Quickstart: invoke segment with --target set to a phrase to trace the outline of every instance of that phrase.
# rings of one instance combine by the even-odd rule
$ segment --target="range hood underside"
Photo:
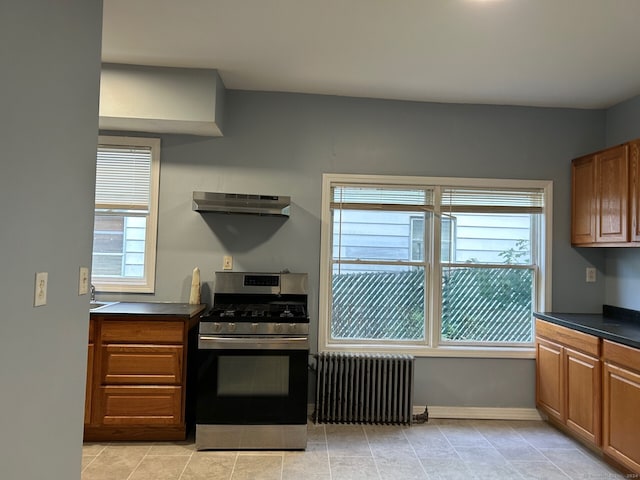
[[[284,196],[245,194],[222,193],[204,192],[195,192],[194,190],[192,207],[194,211],[201,212],[209,212],[231,214],[246,214],[268,216],[290,217],[290,196]]]

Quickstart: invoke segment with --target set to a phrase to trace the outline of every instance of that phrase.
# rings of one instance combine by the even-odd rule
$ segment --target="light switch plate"
[[[38,272],[35,277],[34,300],[34,306],[41,306],[46,305],[47,301],[48,274],[47,272],[46,272]]]
[[[233,261],[232,256],[224,256],[223,259],[223,270],[232,270],[233,266]]]
[[[596,268],[592,267],[587,267],[586,270],[586,282],[591,283],[597,282],[596,281]]]
[[[89,290],[89,267],[80,267],[79,272],[79,278],[78,295],[84,295],[88,294]]]

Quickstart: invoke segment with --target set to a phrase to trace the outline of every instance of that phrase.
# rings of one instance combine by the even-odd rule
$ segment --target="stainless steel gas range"
[[[307,391],[308,387],[309,319],[307,311],[308,274],[290,273],[259,273],[215,272],[213,308],[201,318],[198,339],[198,369],[196,423],[196,446],[197,450],[212,449],[305,449],[307,440]]]

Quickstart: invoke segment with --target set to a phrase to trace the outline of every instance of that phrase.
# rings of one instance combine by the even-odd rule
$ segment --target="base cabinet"
[[[84,441],[127,440],[183,440],[187,433],[187,361],[190,339],[198,321],[196,316],[172,317],[148,315],[92,315],[94,341],[89,350],[90,369],[88,375],[84,436]]]
[[[600,340],[596,337],[536,319],[536,402],[538,407],[547,414],[552,421],[562,426],[584,441],[598,447],[601,441],[601,393]]]
[[[603,447],[604,453],[634,472],[640,473],[640,351],[632,348],[604,340],[603,343],[604,379]]]
[[[88,345],[87,368],[86,380],[85,397],[85,407],[84,422],[85,426],[91,423],[91,412],[93,388],[92,389],[93,381],[93,376],[95,351],[95,347],[94,343],[95,339],[94,335],[95,329],[95,324],[94,320],[90,320],[89,329],[89,341]]]
[[[640,350],[586,334],[545,321],[536,318],[536,403],[538,408],[548,416],[549,421],[585,443],[601,451],[608,460],[619,468],[636,476],[640,475]]]

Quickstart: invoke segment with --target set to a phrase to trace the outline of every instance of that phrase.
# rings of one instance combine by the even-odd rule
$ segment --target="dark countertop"
[[[167,316],[187,318],[192,318],[203,312],[206,308],[206,304],[197,304],[162,302],[115,302],[90,310],[91,315],[120,315],[118,316],[128,315]]]
[[[640,322],[636,311],[604,305],[602,313],[585,314],[579,313],[535,312],[535,317],[546,321],[628,346],[640,349]]]

